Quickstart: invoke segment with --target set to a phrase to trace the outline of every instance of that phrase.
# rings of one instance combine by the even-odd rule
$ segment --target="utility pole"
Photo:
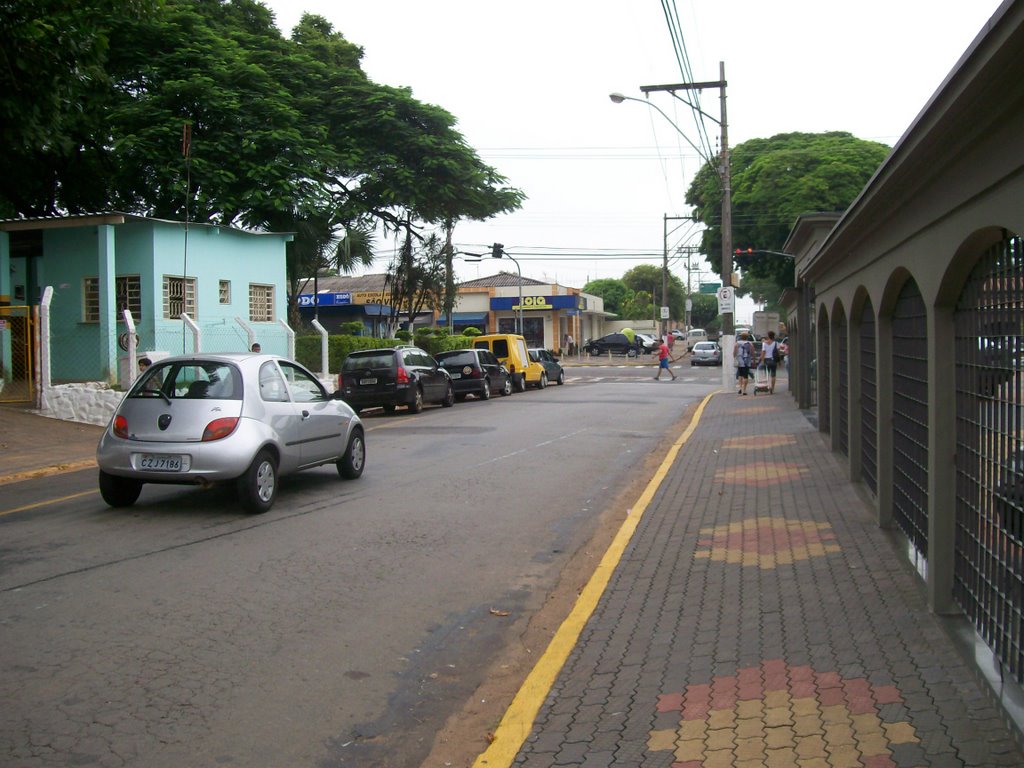
[[[640,91],[646,94],[653,92],[666,91],[720,125],[721,138],[720,164],[717,170],[722,187],[722,209],[721,213],[722,247],[722,258],[721,273],[723,286],[733,287],[731,185],[730,160],[729,154],[726,103],[726,85],[724,62],[720,62],[720,79],[716,81],[641,86]],[[706,88],[718,88],[720,92],[720,119],[715,118],[676,94],[677,91],[699,91]],[[729,379],[732,372],[732,353],[734,341],[734,312],[722,312],[723,387],[731,386]],[[711,158],[705,158],[710,164]]]

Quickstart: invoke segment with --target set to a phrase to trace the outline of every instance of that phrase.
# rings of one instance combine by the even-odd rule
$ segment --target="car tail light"
[[[408,372],[404,368],[400,366],[397,370],[396,377],[396,383],[400,385],[406,385],[410,382],[410,378]]]
[[[236,416],[235,417],[219,418],[212,421],[205,428],[202,438],[203,442],[215,441],[223,438],[231,434],[236,427],[239,420]]]
[[[122,415],[118,415],[114,418],[113,425],[113,432],[116,436],[127,439],[129,437],[128,430],[128,423],[126,418]]]
[[[344,388],[344,374],[339,372],[337,379],[337,389],[340,390]]]

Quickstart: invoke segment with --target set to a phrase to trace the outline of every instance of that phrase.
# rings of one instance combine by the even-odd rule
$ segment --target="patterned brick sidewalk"
[[[557,680],[514,764],[531,768],[551,766],[637,766],[671,768],[821,767],[1024,766],[1024,756],[935,618],[928,613],[920,582],[847,480],[824,440],[785,395],[746,397],[715,395],[645,514],[606,591]]]

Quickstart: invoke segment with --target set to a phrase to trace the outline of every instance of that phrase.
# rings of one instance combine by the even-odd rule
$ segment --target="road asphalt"
[[[850,482],[840,458],[786,392],[742,397],[731,391],[709,395],[632,510],[597,571],[495,731],[493,743],[476,759],[476,767],[631,766],[670,768],[795,766],[819,768],[1024,765],[1017,729],[956,638],[964,623],[929,613],[922,584],[897,536],[878,527],[861,488]],[[48,419],[19,408],[1,407],[0,416],[0,485],[36,476],[92,466],[101,427]]]

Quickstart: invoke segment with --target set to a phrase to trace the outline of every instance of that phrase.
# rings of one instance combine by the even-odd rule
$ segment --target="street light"
[[[726,86],[724,62],[720,62],[720,77],[719,81],[683,83],[664,85],[641,86],[641,91],[646,94],[655,91],[668,91],[677,98],[676,91],[699,90],[716,86],[720,91],[721,120],[717,120],[699,109],[701,113],[719,124],[721,131],[720,165],[716,170],[722,185],[721,231],[722,235],[722,262],[721,269],[723,286],[732,287],[733,277],[731,179],[728,143],[726,108]],[[730,385],[728,370],[731,366],[732,350],[729,344],[734,334],[733,314],[732,310],[722,312],[724,366],[723,371],[723,387]],[[626,96],[620,93],[612,93],[609,97],[615,104],[628,100],[640,102],[654,109],[665,118],[706,163],[711,164],[711,158],[707,157],[702,149],[696,146],[662,109],[650,101]]]

